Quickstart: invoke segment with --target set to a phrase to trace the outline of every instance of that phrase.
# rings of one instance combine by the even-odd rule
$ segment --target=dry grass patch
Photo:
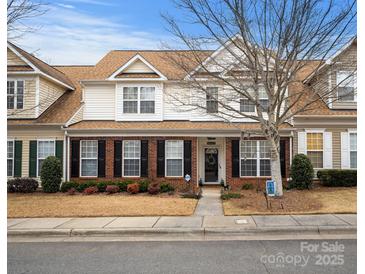
[[[247,190],[241,191],[241,198],[237,199],[231,199],[223,202],[223,206],[225,215],[244,215],[267,214],[312,214],[335,213],[357,213],[356,205],[357,199],[356,195],[357,191],[356,188],[340,187],[336,188],[322,187],[318,187],[311,190],[295,190],[285,191],[283,197],[279,198],[269,198],[271,205],[271,209],[267,209],[266,201],[262,192],[257,193],[256,190]]]
[[[134,196],[126,194],[104,195],[106,194],[89,195],[69,195],[57,193],[53,194],[34,193],[32,194],[8,194],[8,218],[35,217],[87,217],[110,216],[185,216],[192,215],[196,206],[197,200],[193,199],[184,199],[177,196],[169,196],[165,195],[151,196],[141,194]]]

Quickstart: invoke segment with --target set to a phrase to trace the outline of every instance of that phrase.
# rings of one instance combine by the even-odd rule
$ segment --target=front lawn
[[[8,194],[8,218],[37,217],[87,217],[110,216],[185,216],[192,215],[195,209],[197,201],[196,199],[181,198],[176,195],[172,196],[163,194],[152,196],[145,194],[131,195],[123,193],[108,195],[104,194],[84,195],[70,195],[59,193],[52,194],[38,193],[30,194]]]
[[[256,192],[256,190],[243,190],[240,192],[241,198],[235,199],[223,200],[223,206],[225,215],[244,215],[277,214],[306,214],[341,213],[356,213],[356,203],[357,199],[356,194],[357,190],[356,187],[338,187],[334,188],[326,187],[317,187],[310,190],[294,190],[284,191],[284,194],[282,198],[269,198],[271,205],[271,209],[267,209],[267,204],[264,196],[262,192]]]

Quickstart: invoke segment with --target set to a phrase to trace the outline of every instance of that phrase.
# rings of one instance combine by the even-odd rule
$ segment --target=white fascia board
[[[28,65],[36,72],[40,72],[40,71],[37,67],[32,64],[34,63],[32,63],[22,55],[9,43],[7,43],[7,47],[18,57]]]
[[[119,80],[121,79],[116,79],[115,77],[124,70],[130,65],[137,60],[137,59],[141,61],[152,70],[157,74],[160,76],[160,80],[167,80],[167,77],[165,76],[158,70],[154,67],[146,60],[139,54],[137,54],[126,63],[122,66],[109,77],[108,80]]]

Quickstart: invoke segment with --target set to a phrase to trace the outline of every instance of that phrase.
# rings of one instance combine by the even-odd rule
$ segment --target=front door
[[[218,182],[218,149],[216,148],[205,148],[205,182]]]

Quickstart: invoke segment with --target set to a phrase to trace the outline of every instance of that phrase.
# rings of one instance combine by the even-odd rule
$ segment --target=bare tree
[[[280,138],[279,131],[286,123],[290,123],[295,115],[310,110],[314,103],[325,98],[333,98],[333,90],[323,92],[313,91],[302,85],[298,85],[292,92],[289,88],[299,82],[297,75],[304,70],[311,60],[319,60],[315,62],[310,62],[314,70],[318,70],[326,59],[356,32],[356,1],[346,2],[338,1],[306,0],[175,0],[177,8],[183,13],[184,22],[167,14],[163,15],[171,32],[193,54],[167,55],[168,60],[185,71],[187,75],[181,85],[191,92],[180,94],[169,94],[176,105],[185,111],[189,109],[216,116],[229,123],[251,120],[259,124],[259,131],[241,131],[241,138],[247,137],[251,134],[259,134],[267,139],[270,145],[271,161],[271,176],[277,183],[279,196],[282,195],[282,179],[280,169]],[[219,45],[224,54],[205,54],[206,45]],[[199,31],[195,30],[192,35],[184,28],[189,24],[194,24]],[[209,87],[214,81],[223,91],[218,94]],[[207,102],[215,102],[215,106]],[[245,105],[240,110],[240,104]]]
[[[27,32],[33,31],[35,29],[27,25],[23,22],[28,19],[35,17],[40,16],[47,12],[46,3],[40,1],[24,0],[7,0],[7,25],[8,39],[13,39],[18,37]]]

